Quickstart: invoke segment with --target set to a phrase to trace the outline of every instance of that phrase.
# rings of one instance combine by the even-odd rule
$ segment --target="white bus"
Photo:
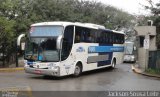
[[[135,63],[136,62],[135,53],[136,48],[134,44],[134,42],[128,42],[130,41],[126,42],[125,41],[124,48],[125,48],[124,51],[124,62],[130,62]]]
[[[26,73],[54,76],[61,76],[70,75],[79,76],[82,72],[107,67],[115,67],[115,65],[123,62],[124,42],[124,33],[110,30],[106,29],[105,28],[104,26],[88,23],[82,23],[62,22],[45,22],[41,23],[38,23],[31,25],[31,28],[29,34],[28,34],[26,43],[25,48],[25,56],[24,54],[25,62],[25,66],[24,66]]]

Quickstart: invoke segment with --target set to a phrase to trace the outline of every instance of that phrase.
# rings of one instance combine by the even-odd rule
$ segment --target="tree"
[[[0,0],[1,4],[0,5],[0,20],[1,18],[0,26],[2,23],[2,28],[9,29],[9,31],[7,30],[2,30],[2,32],[6,34],[6,39],[9,47],[13,47],[12,42],[15,41],[19,34],[28,32],[31,24],[39,22],[50,21],[61,21],[82,22],[86,22],[99,24],[104,26],[109,29],[122,28],[120,29],[126,28],[130,28],[131,22],[131,20],[135,18],[134,17],[125,12],[122,11],[115,8],[111,6],[105,5],[99,2],[94,1],[72,0]],[[7,53],[14,53],[14,51],[9,49],[5,49]]]
[[[1,59],[3,62],[3,67],[5,64],[4,63],[8,58],[8,61],[11,56],[10,54],[11,54],[13,50],[13,46],[12,45],[13,41],[14,37],[13,39],[14,34],[13,31],[14,33],[13,29],[14,21],[11,20],[11,21],[7,19],[4,17],[0,17],[0,25],[1,23],[0,28],[0,49]]]
[[[154,5],[152,0],[146,0],[149,2],[150,6],[145,6],[145,8],[151,10],[152,15],[146,18],[146,19],[150,19],[153,20],[154,24],[157,28],[157,38],[156,43],[159,50],[160,48],[160,1],[156,4]]]

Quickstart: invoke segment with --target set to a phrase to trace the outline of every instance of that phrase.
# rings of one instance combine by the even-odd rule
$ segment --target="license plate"
[[[41,74],[41,71],[39,70],[35,70],[34,73],[39,74]]]
[[[37,64],[33,67],[38,68],[47,68],[47,64]]]

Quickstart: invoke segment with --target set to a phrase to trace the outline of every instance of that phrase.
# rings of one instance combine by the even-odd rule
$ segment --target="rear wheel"
[[[74,74],[74,78],[75,77],[81,76],[80,75],[82,72],[82,65],[79,63],[78,63],[75,68],[74,72],[73,76]]]

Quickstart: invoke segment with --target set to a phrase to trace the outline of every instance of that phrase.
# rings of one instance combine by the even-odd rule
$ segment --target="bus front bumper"
[[[33,68],[26,66],[28,67],[24,67],[26,73],[36,74],[41,75],[55,76],[60,76],[60,69],[58,68],[57,70],[47,69],[45,69]]]

